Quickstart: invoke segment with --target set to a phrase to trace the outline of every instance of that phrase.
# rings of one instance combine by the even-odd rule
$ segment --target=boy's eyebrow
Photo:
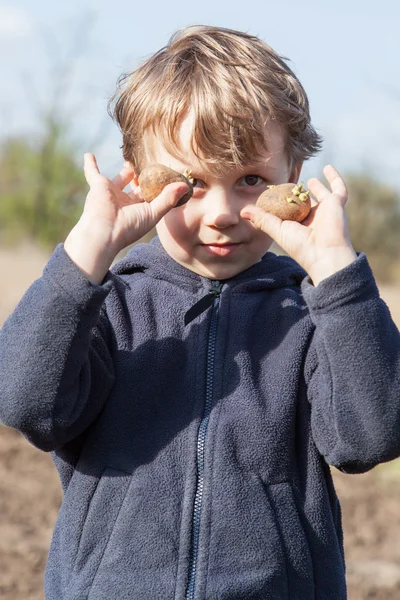
[[[259,162],[261,163],[256,163],[252,165],[243,166],[241,170],[244,172],[257,171],[261,171],[266,174],[270,173],[272,174],[277,171],[277,167],[270,165],[266,162]],[[189,162],[184,164],[179,162],[179,171],[183,173],[187,169],[192,173],[206,173],[207,169],[200,166],[193,166]]]

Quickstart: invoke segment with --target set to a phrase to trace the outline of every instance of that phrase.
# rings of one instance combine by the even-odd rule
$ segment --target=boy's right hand
[[[137,179],[131,166],[126,162],[121,172],[111,180],[101,175],[94,154],[85,154],[84,173],[90,189],[86,199],[82,216],[65,241],[64,248],[69,256],[92,283],[99,284],[104,278],[116,255],[127,246],[137,241],[152,229],[169,210],[176,206],[179,200],[189,189],[185,183],[172,183],[165,187],[162,193],[150,203],[145,202],[141,197]],[[127,193],[122,190],[131,182],[132,191]]]
[[[131,165],[126,162],[120,173],[110,180],[100,173],[95,156],[91,154],[85,154],[84,170],[86,179],[90,187],[85,204],[82,218],[92,225],[96,224],[104,240],[113,247],[116,255],[119,251],[138,240],[151,230],[166,213],[177,204],[179,200],[188,190],[188,186],[183,183],[175,183],[167,186],[161,194],[150,203],[145,202],[141,197],[137,178]],[[122,190],[130,183],[133,191],[127,193]]]

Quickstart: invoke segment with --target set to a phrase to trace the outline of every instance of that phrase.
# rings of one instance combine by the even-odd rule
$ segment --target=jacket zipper
[[[213,293],[215,297],[212,306],[212,311],[208,337],[207,351],[206,392],[206,397],[204,410],[198,431],[197,442],[197,469],[196,488],[193,511],[191,535],[191,543],[189,563],[189,576],[186,594],[186,600],[194,600],[200,526],[200,520],[202,503],[204,480],[204,465],[205,441],[208,424],[212,406],[215,350],[220,297],[223,283],[212,280],[210,293]]]

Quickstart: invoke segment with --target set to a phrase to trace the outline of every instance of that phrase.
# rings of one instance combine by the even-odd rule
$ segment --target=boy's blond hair
[[[278,124],[285,135],[285,148],[290,168],[320,151],[322,140],[311,124],[308,98],[300,82],[281,56],[257,37],[241,32],[214,26],[191,26],[175,32],[166,46],[146,60],[134,72],[120,76],[117,89],[109,104],[109,112],[119,125],[123,135],[123,157],[131,163],[138,175],[147,162],[145,141],[148,133],[157,135],[169,153],[185,162],[185,157],[179,149],[179,127],[185,117],[193,112],[194,122],[191,144],[194,154],[208,165],[213,172],[220,175],[224,170],[255,164],[268,149],[266,133],[269,123]]]

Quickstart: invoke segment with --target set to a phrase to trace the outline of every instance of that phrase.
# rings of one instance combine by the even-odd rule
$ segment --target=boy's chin
[[[199,263],[186,265],[187,268],[206,278],[214,280],[223,280],[232,278],[249,268],[261,260],[262,259],[257,259],[247,264],[234,263],[232,264],[205,264]]]

